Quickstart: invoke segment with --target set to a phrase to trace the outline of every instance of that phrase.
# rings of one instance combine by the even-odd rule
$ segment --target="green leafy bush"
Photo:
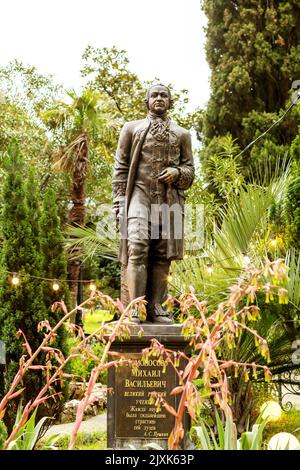
[[[91,334],[98,330],[102,322],[107,322],[112,320],[114,316],[115,315],[107,310],[103,310],[97,309],[93,311],[93,312],[89,310],[86,311],[84,315],[84,332],[87,334]]]
[[[300,440],[300,411],[294,410],[290,410],[292,411],[284,412],[279,420],[275,422],[271,422],[267,424],[263,434],[264,442],[268,442],[272,436],[278,433],[283,431],[285,432],[294,434]]]
[[[35,424],[36,416],[38,409],[37,407],[29,418],[24,425],[20,427],[14,438],[9,444],[7,448],[9,450],[33,450],[37,443],[40,433],[45,422],[50,418],[44,417],[39,420],[37,424]],[[43,443],[43,450],[49,450],[54,449],[54,445],[61,436],[56,434],[52,436]],[[14,428],[18,425],[22,416],[23,408],[21,405],[19,405],[16,416]]]
[[[0,421],[0,449],[2,449],[5,442],[8,436],[6,427],[3,421],[1,419]]]
[[[222,422],[217,412],[216,415],[216,432],[203,420],[200,421],[200,425],[192,427],[192,434],[196,432],[198,447],[203,450],[261,450],[263,442],[263,431],[267,421],[262,421],[259,416],[256,424],[254,424],[251,430],[242,433],[240,438],[236,437],[238,436],[236,426],[229,414],[226,419],[225,426]]]
[[[93,360],[86,355],[83,357],[78,357],[71,360],[68,368],[68,372],[75,375],[80,379],[89,380],[92,370],[97,365],[97,361]],[[104,345],[97,340],[92,341],[94,342],[90,342],[89,347],[92,353],[101,359],[103,353]],[[107,382],[107,375],[106,371],[99,375],[98,382],[106,384]],[[68,340],[70,349],[75,348],[78,342],[75,338],[71,338]]]
[[[107,448],[106,441],[106,433],[85,433],[81,432],[83,433],[78,433],[75,445],[73,450],[104,450]],[[56,440],[55,445],[55,450],[67,450],[70,440],[70,435],[64,435],[66,436],[61,436]],[[45,444],[42,438],[41,440],[37,445],[36,450],[45,450]]]

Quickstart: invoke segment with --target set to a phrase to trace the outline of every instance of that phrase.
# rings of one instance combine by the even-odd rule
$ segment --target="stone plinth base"
[[[187,352],[188,342],[181,334],[181,325],[165,325],[143,324],[131,328],[131,338],[125,341],[115,341],[112,347],[112,351],[121,353],[125,358],[134,360],[134,364],[128,364],[115,368],[110,368],[108,374],[108,388],[112,389],[114,393],[108,393],[107,413],[108,421],[108,448],[115,449],[130,449],[130,445],[137,449],[145,449],[147,444],[155,443],[166,450],[168,437],[174,425],[175,418],[163,407],[157,412],[154,405],[149,403],[150,394],[154,391],[160,393],[176,410],[181,395],[170,396],[171,390],[178,385],[178,377],[173,367],[169,364],[165,371],[156,357],[151,357],[146,365],[141,361],[143,348],[149,348],[151,339],[155,338],[167,348],[176,351],[182,351]],[[141,326],[144,332],[142,337],[137,336]],[[188,419],[186,415],[184,426],[188,430]]]

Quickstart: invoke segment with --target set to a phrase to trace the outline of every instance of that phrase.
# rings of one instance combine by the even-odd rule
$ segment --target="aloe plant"
[[[268,420],[263,420],[259,417],[256,423],[252,426],[252,430],[242,433],[240,438],[237,437],[237,431],[236,426],[231,416],[227,415],[224,426],[217,412],[216,415],[216,435],[210,426],[202,419],[199,426],[193,426],[191,432],[195,431],[200,443],[201,450],[261,450],[263,441],[262,434],[267,421]]]
[[[48,417],[44,417],[39,420],[37,424],[35,424],[37,409],[37,407],[32,414],[29,420],[20,428],[13,441],[11,441],[6,450],[33,450],[38,440],[39,435],[42,427],[46,421],[47,421]],[[55,449],[55,444],[62,436],[62,434],[57,434],[52,436],[43,443],[42,450],[48,450]],[[22,407],[23,406],[19,405],[16,416],[14,428],[17,425],[21,418],[22,414]]]

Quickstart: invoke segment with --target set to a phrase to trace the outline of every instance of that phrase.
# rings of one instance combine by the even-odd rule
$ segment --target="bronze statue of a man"
[[[171,260],[183,259],[183,241],[184,193],[192,184],[194,177],[194,167],[190,133],[168,118],[167,113],[173,103],[170,90],[164,85],[153,85],[148,91],[145,99],[149,115],[144,119],[125,123],[120,135],[115,161],[113,180],[114,210],[120,222],[121,242],[119,259],[127,268],[126,277],[130,300],[143,296],[147,301],[147,321],[162,324],[172,324],[173,320],[162,306],[167,297],[168,276]],[[136,323],[140,323],[137,309],[132,309],[131,318]]]

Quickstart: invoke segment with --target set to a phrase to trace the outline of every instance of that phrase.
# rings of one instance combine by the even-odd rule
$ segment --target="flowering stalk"
[[[271,374],[269,367],[252,363],[242,363],[231,360],[225,361],[218,358],[221,352],[220,345],[225,344],[227,348],[232,349],[243,330],[248,331],[254,338],[254,343],[263,358],[269,361],[269,350],[266,342],[257,332],[246,325],[246,320],[255,321],[259,316],[259,307],[250,304],[256,299],[256,292],[263,290],[268,294],[277,292],[280,302],[286,290],[280,285],[287,280],[287,272],[282,260],[278,260],[272,263],[268,261],[264,269],[258,270],[252,268],[248,270],[250,277],[248,281],[241,279],[240,284],[231,287],[228,301],[220,304],[216,312],[209,316],[205,302],[199,302],[192,288],[190,293],[183,294],[179,300],[182,313],[187,316],[182,329],[183,334],[191,339],[190,343],[196,354],[189,359],[183,371],[178,370],[179,386],[172,391],[171,395],[180,394],[179,404],[176,410],[172,407],[158,393],[154,394],[157,408],[164,406],[175,418],[175,423],[168,441],[168,449],[177,450],[184,435],[183,420],[186,409],[194,420],[204,400],[193,381],[199,376],[199,368],[202,372],[203,386],[207,395],[213,398],[215,403],[224,411],[225,415],[232,417],[231,400],[227,379],[241,369],[245,382],[249,380],[248,368],[252,370],[252,374],[255,378],[258,369],[264,370],[266,380],[270,380]],[[174,366],[174,361],[170,361],[170,355],[175,353],[166,349],[156,341],[153,341],[150,348],[144,351],[145,355],[158,355]],[[268,281],[267,290],[262,280],[263,276],[271,277],[272,283]],[[237,307],[244,298],[247,305],[238,311]],[[190,312],[196,309],[199,314],[199,318],[195,318]]]
[[[69,312],[68,313],[64,302],[58,302],[54,304],[54,308],[60,306],[65,313],[61,320],[46,334],[44,339],[33,354],[28,347],[28,343],[25,337],[25,345],[27,345],[27,352],[29,353],[29,357],[26,362],[23,355],[20,361],[19,369],[8,391],[2,399],[0,403],[0,419],[4,416],[5,410],[8,403],[15,391],[18,386],[22,381],[25,375],[28,371],[39,354],[44,349],[54,336],[56,332],[66,321],[72,314],[76,312],[77,307]],[[81,308],[85,305],[90,302],[93,296],[92,296],[80,305]],[[24,336],[20,330],[19,334]]]
[[[123,360],[112,361],[107,364],[105,364],[111,347],[116,338],[125,334],[125,336],[130,336],[130,332],[129,327],[130,323],[129,318],[129,313],[132,305],[139,301],[140,309],[144,305],[144,301],[139,298],[132,302],[124,309],[123,305],[118,300],[116,304],[121,314],[119,320],[109,329],[111,330],[104,350],[98,365],[92,370],[87,387],[87,389],[84,397],[79,404],[77,410],[75,423],[72,430],[68,449],[72,450],[74,447],[77,435],[83,419],[85,408],[89,405],[92,392],[100,372],[118,364]]]
[[[62,393],[54,393],[46,395],[48,391],[53,389],[53,384],[58,381],[62,381],[67,378],[74,377],[74,375],[65,373],[64,369],[68,362],[77,357],[82,357],[82,354],[72,354],[65,358],[60,351],[48,345],[53,339],[57,331],[75,312],[77,308],[81,308],[99,296],[100,299],[105,299],[106,303],[110,301],[110,306],[124,311],[124,312],[110,336],[109,341],[104,351],[103,359],[99,360],[100,365],[91,378],[91,384],[95,382],[100,371],[117,364],[118,361],[112,361],[107,364],[103,364],[107,357],[108,351],[117,334],[129,334],[128,326],[122,324],[123,320],[128,316],[129,309],[124,310],[120,302],[115,303],[109,297],[102,294],[93,292],[91,296],[78,307],[68,312],[63,302],[57,302],[52,308],[61,308],[65,314],[55,326],[51,328],[48,322],[43,321],[39,324],[39,328],[46,327],[49,331],[42,342],[34,353],[33,353],[25,335],[22,331],[18,331],[18,335],[23,337],[23,344],[29,356],[26,361],[24,355],[20,360],[19,369],[8,391],[0,403],[0,419],[3,417],[7,406],[10,400],[22,394],[25,388],[15,391],[22,381],[26,373],[32,370],[41,370],[46,372],[46,382],[36,397],[25,405],[20,419],[7,439],[2,449],[6,449],[13,440],[21,428],[27,421],[31,412],[38,406],[50,398],[54,398]],[[102,331],[102,335],[104,335],[105,327],[110,330],[110,326],[103,325],[95,332],[82,340],[75,349],[83,349],[84,353],[91,356],[90,351],[83,346],[94,336],[101,338],[96,334]],[[35,360],[41,352],[46,352],[46,365],[34,364]],[[58,367],[52,365],[50,357],[54,357],[59,363]],[[88,387],[88,398],[93,388]],[[52,368],[55,368],[55,372],[51,374]],[[93,359],[98,359],[93,354]],[[86,403],[83,408],[84,411]]]

